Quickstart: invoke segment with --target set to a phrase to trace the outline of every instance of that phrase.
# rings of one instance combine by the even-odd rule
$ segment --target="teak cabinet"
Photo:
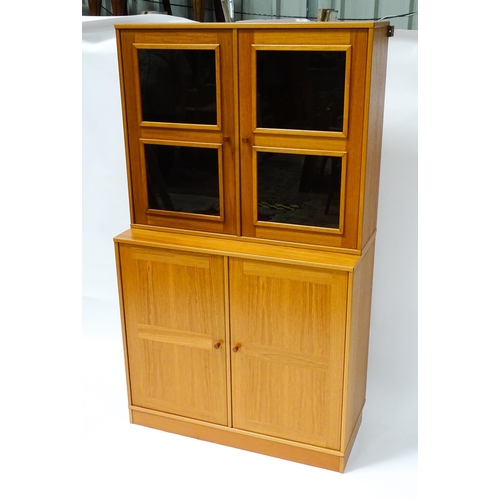
[[[130,413],[130,422],[342,472],[360,424],[365,395],[387,47],[388,23],[259,23],[116,26],[130,195],[131,228],[115,238]]]

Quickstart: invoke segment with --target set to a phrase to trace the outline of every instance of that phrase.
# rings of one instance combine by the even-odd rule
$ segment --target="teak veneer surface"
[[[252,451],[267,449],[266,439],[280,438],[282,453],[274,450],[271,455],[341,471],[358,427],[364,402],[368,338],[370,290],[363,285],[372,270],[374,239],[361,257],[328,252],[329,264],[313,263],[302,254],[302,260],[250,257],[248,252],[199,251],[190,246],[191,236],[179,235],[173,246],[169,234],[148,230],[130,230],[115,239],[117,245],[129,387],[132,421],[166,430],[181,426],[185,435],[194,435],[192,429],[202,427],[202,435],[208,432],[210,440],[242,448],[241,438],[214,439],[224,430],[206,431],[203,422],[225,425],[227,430],[251,433],[243,440]],[[300,444],[314,447],[314,452],[285,452]],[[197,425],[179,424],[177,417],[196,419]],[[162,418],[138,415],[141,408]],[[339,459],[330,457],[332,451],[339,453]],[[351,261],[352,266],[345,267],[345,258]],[[335,259],[339,257],[344,260],[341,266]]]
[[[212,236],[208,237],[194,234],[151,230],[153,229],[140,229],[132,228],[115,237],[115,242],[129,243],[168,249],[180,249],[227,256],[248,257],[258,260],[264,260],[277,262],[304,263],[314,266],[343,270],[353,270],[360,258],[358,254],[341,253],[318,247],[313,249],[290,246],[283,246],[277,245],[273,242],[265,242],[256,240]]]
[[[116,25],[132,227],[114,238],[115,246],[130,417],[132,423],[337,471],[343,472],[362,419],[365,398],[386,67],[388,22],[344,22],[340,23],[232,23]],[[340,131],[320,131],[258,128],[256,116],[256,53],[260,50],[336,50],[346,53],[345,104]],[[257,214],[257,152],[341,157],[342,183],[338,229],[332,229],[259,221]],[[217,120],[214,125],[204,125],[142,121],[137,49],[208,49],[216,52]],[[144,144],[202,147],[217,150],[219,161],[220,216],[212,216],[149,209]]]
[[[220,23],[160,25],[117,26],[118,51],[121,62],[120,71],[128,169],[131,217],[133,224],[173,228],[326,246],[361,251],[375,232],[378,194],[378,184],[387,51],[387,22],[368,23]],[[256,124],[256,52],[267,49],[292,51],[303,50],[335,50],[347,53],[345,102],[343,128],[341,132],[261,128]],[[344,169],[338,228],[324,228],[259,221],[257,215],[257,155],[261,152],[343,158]],[[217,99],[217,125],[208,125],[142,121],[136,50],[148,48],[183,49],[208,49],[216,51]],[[218,150],[220,183],[220,216],[213,216],[148,209],[148,203],[144,148],[146,144],[211,148]]]

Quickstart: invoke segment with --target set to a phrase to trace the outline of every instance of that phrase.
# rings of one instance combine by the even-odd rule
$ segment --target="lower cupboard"
[[[159,235],[147,230],[130,230],[115,238],[131,422],[138,424],[342,472],[360,424],[365,395],[373,253],[373,243],[362,257],[320,250],[303,252],[264,244],[233,245],[231,240],[210,239],[210,248],[194,237]]]

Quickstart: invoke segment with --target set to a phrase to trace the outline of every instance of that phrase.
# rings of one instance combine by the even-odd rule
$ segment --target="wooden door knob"
[[[234,346],[232,350],[234,352],[238,352],[240,348],[240,345],[238,344]]]
[[[244,143],[248,143],[249,141],[249,139],[247,138],[242,138],[242,142]]]
[[[217,349],[219,349],[221,345],[221,342],[218,342],[214,344],[214,348]]]

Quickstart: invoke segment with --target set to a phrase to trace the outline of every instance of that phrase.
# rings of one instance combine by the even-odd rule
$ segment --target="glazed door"
[[[227,417],[224,291],[224,276],[223,257],[191,253],[169,251],[144,247],[120,245],[120,261],[124,312],[132,404],[138,406],[210,422],[227,425]]]
[[[158,32],[153,30],[122,30],[118,41],[124,115],[127,133],[127,149],[132,217],[134,223],[232,234],[236,234],[239,217],[236,189],[237,173],[235,167],[235,118],[232,33],[228,30],[193,31],[191,24],[190,29],[174,28]]]
[[[240,30],[239,34],[242,204],[242,235],[278,240],[350,248],[356,248],[357,238],[362,164],[367,37],[367,31],[331,30],[305,26],[312,29],[296,29]]]
[[[240,429],[333,449],[340,450],[343,368],[347,298],[347,273],[292,265],[286,265],[234,258],[230,260],[230,276],[232,373],[233,427]]]

